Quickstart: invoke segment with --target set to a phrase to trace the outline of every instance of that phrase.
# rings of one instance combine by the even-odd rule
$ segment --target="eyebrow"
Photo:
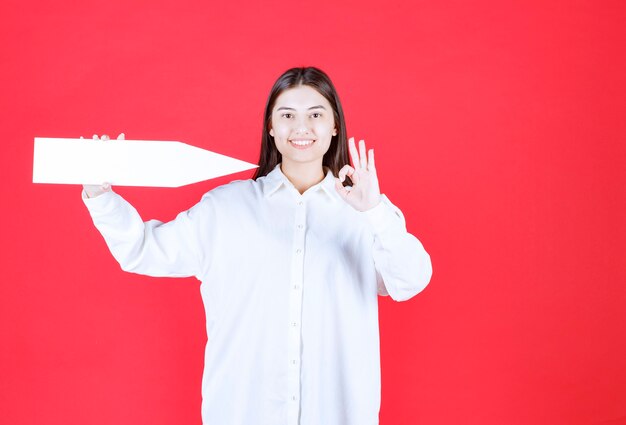
[[[316,109],[320,109],[320,108],[325,110],[326,109],[324,106],[320,105],[316,105],[311,107],[307,109],[309,110]],[[277,111],[284,110],[291,110],[295,111],[295,109],[293,108],[285,107],[281,107],[277,109]]]

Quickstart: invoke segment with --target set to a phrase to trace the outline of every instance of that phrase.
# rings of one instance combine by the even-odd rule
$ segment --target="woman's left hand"
[[[365,142],[360,139],[358,151],[353,138],[349,138],[349,151],[352,159],[353,167],[346,165],[339,171],[339,177],[335,179],[335,185],[338,192],[346,202],[359,211],[366,211],[376,206],[380,201],[381,196],[375,166],[373,148],[366,153]],[[346,175],[350,177],[353,183],[352,187],[347,189],[342,184],[345,179]]]

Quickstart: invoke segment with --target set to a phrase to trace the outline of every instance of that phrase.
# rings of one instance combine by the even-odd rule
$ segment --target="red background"
[[[428,289],[404,304],[380,297],[382,380],[381,424],[626,424],[626,91],[625,30],[626,7],[622,1],[484,1],[289,2],[269,0],[262,2],[40,2],[5,0],[0,4],[0,61],[2,141],[0,160],[2,238],[0,298],[0,422],[8,424],[200,424],[200,388],[205,336],[203,311],[196,279],[155,279],[121,272],[92,223],[75,186],[31,184],[33,138],[126,134],[129,139],[179,140],[255,163],[258,158],[263,107],[273,81],[290,66],[315,65],[327,71],[337,86],[347,115],[348,133],[375,147],[382,191],[405,212],[409,230],[418,236],[433,258],[434,276]],[[118,188],[146,218],[170,219],[199,200],[205,191],[231,180],[251,177],[250,171],[177,189]]]

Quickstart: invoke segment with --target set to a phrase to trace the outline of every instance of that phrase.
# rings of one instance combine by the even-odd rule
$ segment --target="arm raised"
[[[430,257],[419,240],[413,235],[407,232],[404,217],[401,211],[391,203],[385,195],[381,195],[381,202],[375,207],[362,213],[366,215],[375,235],[373,251],[373,255],[376,269],[382,278],[383,282],[379,282],[379,295],[389,295],[396,301],[405,301],[422,291],[428,284],[432,275],[432,267]]]
[[[89,199],[83,191],[83,200],[89,211],[95,226],[99,230],[113,255],[123,270],[151,276],[175,277],[198,276],[205,256],[204,250],[199,235],[206,228],[210,207],[208,198],[206,197],[189,210],[182,212],[172,221],[165,223],[155,220],[143,221],[135,208],[115,192],[109,191]]]

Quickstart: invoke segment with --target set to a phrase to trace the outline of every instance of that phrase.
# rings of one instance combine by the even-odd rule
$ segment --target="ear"
[[[270,136],[274,137],[274,135],[273,128],[270,128],[269,132]]]
[[[337,130],[338,129],[334,128],[332,135],[335,136],[337,135]]]

